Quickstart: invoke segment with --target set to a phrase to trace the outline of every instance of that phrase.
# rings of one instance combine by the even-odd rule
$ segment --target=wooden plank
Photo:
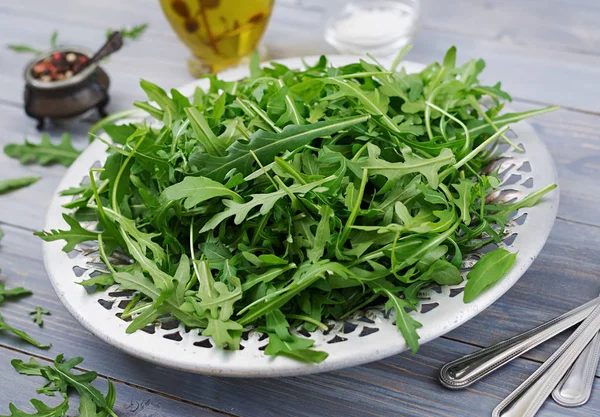
[[[35,237],[21,230],[6,226],[6,236],[0,249],[0,263],[4,280],[10,286],[23,286],[33,289],[34,295],[14,303],[8,303],[1,311],[8,323],[21,327],[43,342],[52,342],[55,346],[48,352],[40,351],[8,336],[0,336],[0,343],[29,352],[51,356],[64,351],[68,356],[85,355],[86,365],[111,378],[126,381],[216,409],[243,416],[320,415],[364,416],[368,415],[447,416],[455,414],[467,404],[465,415],[484,416],[538,365],[526,360],[518,361],[469,390],[458,393],[441,390],[436,381],[436,373],[441,364],[474,349],[462,343],[441,339],[424,346],[416,357],[406,353],[376,363],[321,375],[292,378],[251,380],[204,377],[174,371],[132,358],[103,343],[80,327],[56,299],[45,274],[41,259],[41,246]],[[594,249],[600,242],[597,228],[559,221],[540,257],[509,293],[480,315],[449,335],[454,339],[484,346],[520,332],[593,298],[599,289],[596,274],[600,262]],[[26,314],[37,305],[43,306],[52,312],[43,330],[36,327]],[[543,361],[557,344],[548,344],[544,349],[531,352],[526,357],[536,361]],[[591,408],[579,409],[575,415],[590,415],[600,404],[592,402]],[[547,415],[562,415],[563,410],[550,407]],[[293,398],[304,398],[300,407]],[[600,401],[600,396],[594,395],[592,401]]]
[[[524,2],[519,0],[487,1],[474,2],[469,0],[456,0],[440,2],[433,0],[423,0],[422,4],[424,25],[426,29],[432,28],[439,31],[455,33],[501,41],[505,43],[552,50],[572,51],[598,55],[600,51],[600,29],[597,23],[600,7],[597,1],[589,0],[551,0]]]
[[[189,403],[185,403],[178,400],[127,385],[118,381],[112,381],[116,388],[117,398],[114,409],[117,415],[123,417],[150,417],[167,416],[190,417],[224,417],[231,414],[217,412]],[[3,376],[0,380],[0,414],[8,413],[8,402],[14,403],[19,409],[31,413],[35,411],[30,402],[30,398],[37,398],[52,408],[58,405],[63,401],[61,396],[50,397],[36,394],[36,389],[42,386],[47,381],[41,377],[20,376],[9,363],[13,359],[20,359],[27,362],[30,356],[3,348],[0,351],[0,372]],[[107,391],[107,378],[100,377],[92,384],[103,392]],[[78,399],[71,397],[69,415],[75,415],[78,405]],[[38,360],[44,365],[51,364],[51,361]]]

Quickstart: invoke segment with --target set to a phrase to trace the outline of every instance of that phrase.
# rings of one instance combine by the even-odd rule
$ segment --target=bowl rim
[[[86,79],[95,72],[98,67],[98,63],[93,63],[88,66],[82,71],[76,74],[71,78],[58,81],[49,82],[45,82],[35,79],[32,74],[32,69],[37,63],[57,52],[73,52],[82,54],[89,58],[92,54],[92,51],[88,48],[80,46],[70,45],[72,46],[63,46],[49,49],[36,55],[34,59],[29,62],[25,68],[23,75],[27,85],[44,90],[54,90],[77,85]]]

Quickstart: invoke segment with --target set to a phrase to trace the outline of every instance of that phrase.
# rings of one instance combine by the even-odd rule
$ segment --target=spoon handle
[[[600,297],[549,321],[537,327],[494,345],[445,364],[440,370],[439,379],[442,385],[451,389],[463,389],[533,348],[556,335],[582,321],[591,313],[596,305],[600,302]]]
[[[554,390],[552,394],[553,399],[560,405],[566,407],[577,407],[585,404],[590,398],[600,355],[600,333],[598,333],[586,347],[577,359],[569,371]]]
[[[121,32],[117,31],[112,33],[104,45],[83,65],[80,68],[77,72],[81,72],[84,68],[95,63],[113,53],[119,50],[123,45],[123,38]]]

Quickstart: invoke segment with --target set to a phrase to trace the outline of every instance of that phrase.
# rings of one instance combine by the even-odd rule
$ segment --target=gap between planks
[[[230,414],[214,408],[208,407],[207,406],[158,391],[140,386],[133,383],[114,378],[111,378],[95,371],[99,377],[100,377],[109,381],[128,386],[134,389],[147,392],[157,396],[184,404],[193,406],[222,415],[225,417],[239,417],[238,415]],[[48,363],[53,364],[54,360],[52,358],[41,355],[0,343],[0,348],[20,354],[35,358]],[[77,366],[72,368],[82,372],[90,372],[93,370]]]

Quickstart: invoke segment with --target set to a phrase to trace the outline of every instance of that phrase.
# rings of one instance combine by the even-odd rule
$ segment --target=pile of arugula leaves
[[[162,123],[160,127],[145,124],[107,125],[104,130],[112,140],[104,168],[92,170],[90,183],[63,193],[75,198],[64,206],[74,212],[63,216],[71,229],[37,233],[44,241],[66,240],[65,252],[86,241],[96,241],[109,273],[80,283],[101,288],[117,283],[121,289],[138,291],[123,315],[133,318],[127,331],[131,333],[170,315],[191,328],[198,328],[218,346],[238,350],[243,330],[251,325],[270,337],[266,355],[281,355],[308,362],[321,362],[328,354],[313,350],[313,340],[290,333],[291,328],[326,329],[327,320],[339,320],[369,306],[381,304],[395,312],[397,327],[415,353],[418,347],[418,322],[406,312],[417,308],[419,291],[433,285],[461,284],[462,254],[501,240],[513,211],[534,204],[556,185],[550,185],[513,204],[496,204],[485,199],[499,184],[497,173],[481,173],[495,156],[494,145],[502,141],[511,143],[505,134],[509,124],[556,109],[552,107],[527,112],[499,114],[510,97],[499,85],[485,86],[477,81],[485,62],[475,59],[457,67],[455,47],[448,51],[442,63],[433,63],[418,73],[397,72],[404,50],[388,70],[376,62],[362,61],[336,68],[323,57],[314,65],[297,71],[275,62],[261,69],[254,58],[250,77],[237,81],[223,81],[211,75],[208,92],[197,88],[192,101],[174,89],[170,94],[148,81],[140,82],[150,101],[134,103]],[[484,255],[467,276],[464,299],[467,303],[509,271],[517,255],[498,248]],[[125,252],[136,262],[124,265],[110,255],[116,250]],[[80,222],[97,220],[97,230],[87,230]],[[481,100],[492,103],[484,109]]]

